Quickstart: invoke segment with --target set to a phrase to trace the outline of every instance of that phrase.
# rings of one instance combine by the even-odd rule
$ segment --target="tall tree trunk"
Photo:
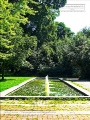
[[[3,60],[2,67],[2,80],[4,80],[4,62]]]

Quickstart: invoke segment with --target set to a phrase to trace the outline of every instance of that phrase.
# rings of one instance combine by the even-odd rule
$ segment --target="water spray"
[[[45,78],[45,92],[46,96],[49,96],[49,85],[48,74]]]

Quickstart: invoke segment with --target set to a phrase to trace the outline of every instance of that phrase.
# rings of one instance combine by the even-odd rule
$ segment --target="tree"
[[[59,12],[57,9],[56,12],[55,12],[47,6],[45,5],[40,4],[42,5],[39,5],[39,9],[38,6],[36,10],[38,11],[35,15],[35,16],[30,15],[30,17],[29,15],[31,21],[30,22],[30,23],[23,27],[26,35],[27,32],[30,37],[30,35],[32,36],[36,36],[38,40],[37,43],[37,49],[35,53],[34,51],[34,55],[30,56],[28,57],[30,58],[28,58],[31,63],[32,61],[32,63],[34,67],[34,71],[36,72],[40,67],[41,66],[43,66],[44,65],[45,67],[45,58],[46,60],[49,53],[49,57],[50,59],[50,54],[52,54],[53,45],[56,39],[57,39],[57,35],[56,30],[57,30],[56,26],[54,22],[54,20],[56,17],[57,13],[59,14]],[[49,58],[47,63],[46,61],[46,65],[48,65],[50,62]],[[51,49],[51,53],[50,51]]]
[[[39,64],[42,59],[43,56],[43,63],[45,60],[45,56],[44,56],[45,54],[47,58],[46,63],[47,65],[51,65],[51,64],[54,59],[54,52],[53,52],[55,47],[54,44],[57,39],[57,35],[56,30],[57,30],[56,26],[54,22],[55,18],[59,15],[59,8],[64,6],[66,2],[66,0],[56,0],[58,1],[52,0],[2,0],[1,2],[0,0],[1,12],[1,27],[0,31],[1,35],[0,46],[0,62],[1,60],[3,64],[2,65],[2,79],[4,79],[4,63],[8,62],[9,65],[13,63],[12,61],[14,60],[15,69],[17,65],[19,70],[20,69],[22,65],[23,66],[33,65],[33,69],[38,68]],[[33,60],[30,59],[31,57],[36,58],[36,67],[33,63]],[[50,61],[48,61],[48,56],[50,59]],[[25,48],[26,46],[27,48],[27,49]],[[35,55],[33,54],[34,52],[35,54]],[[24,33],[23,31],[24,29]]]
[[[46,36],[47,36],[49,30],[50,32],[52,28],[52,32],[54,31],[53,26],[54,21],[57,16],[59,16],[59,8],[64,6],[66,2],[66,0],[56,0],[58,1],[54,0],[34,0],[38,3],[37,5],[33,4],[29,4],[30,8],[31,6],[37,11],[39,11],[34,15],[36,16],[34,16],[27,14],[28,19],[30,19],[29,23],[24,26],[23,27],[25,33],[27,33],[32,36],[32,35],[37,36],[38,40],[38,43],[39,45],[44,42]],[[52,33],[52,37],[53,39],[53,35]],[[59,7],[54,7],[57,6]],[[46,39],[47,41],[47,38]]]
[[[11,59],[9,59],[7,66],[11,72],[16,73],[22,69],[23,67],[23,72],[25,68],[26,70],[26,68],[30,70],[31,68],[32,70],[33,65],[32,67],[31,61],[29,62],[27,58],[30,56],[32,56],[32,54],[34,54],[35,49],[36,51],[37,45],[37,38],[34,36],[30,36],[30,37],[27,35],[23,36],[19,34],[18,36],[13,36],[12,39],[14,45],[13,52],[12,50],[13,55]]]
[[[28,22],[28,18],[25,17],[26,12],[27,13],[32,14],[34,14],[34,10],[31,9],[28,5],[28,0],[19,1],[18,3],[13,3],[13,4],[8,2],[8,0],[2,0],[1,2],[0,0],[1,14],[1,18],[0,33],[0,39],[1,37],[0,42],[0,61],[2,61],[2,79],[4,79],[4,65],[5,61],[9,59],[12,55],[12,50],[14,45],[12,44],[11,40],[11,36],[12,36],[16,35],[16,31],[22,28],[20,26],[21,23],[24,24]]]
[[[58,39],[62,39],[66,37],[66,36],[70,38],[72,38],[74,34],[71,30],[70,28],[66,27],[66,25],[62,22],[58,23],[60,22],[56,22],[57,29],[57,33]]]
[[[89,28],[85,27],[86,28],[83,28],[81,32],[88,37],[90,37],[90,26]]]
[[[74,38],[74,40],[73,40],[71,45],[70,46],[70,51],[69,55],[73,65],[77,67],[80,71],[79,75],[83,78],[89,78],[90,68],[90,53],[89,55],[90,47],[90,38],[88,38],[86,34],[83,34],[83,32],[79,32]]]
[[[59,9],[59,8],[64,6],[67,0],[38,0],[39,2],[47,5],[48,6],[52,6],[54,10],[55,9]]]
[[[57,4],[54,0],[53,1],[47,0],[41,1],[43,0],[36,0],[34,1],[38,3],[37,5],[33,4],[29,4],[29,7],[33,6],[32,7],[37,11],[38,11],[35,15],[35,16],[28,14],[27,15],[27,16],[30,21],[26,25],[22,26],[24,30],[25,35],[26,34],[28,33],[29,36],[36,36],[38,40],[37,43],[37,51],[33,53],[35,54],[31,56],[30,56],[27,58],[29,61],[34,67],[34,71],[36,72],[40,66],[40,65],[42,66],[45,65],[45,58],[46,60],[46,65],[50,64],[52,60],[50,59],[47,60],[48,57],[47,57],[49,53],[49,59],[51,55],[53,50],[51,49],[54,49],[53,45],[57,39],[57,35],[56,30],[57,30],[56,26],[54,22],[55,18],[59,15],[59,7],[63,6],[64,5],[66,0],[62,2],[62,0],[59,1],[57,0]],[[50,49],[48,52],[49,47]],[[42,63],[42,65],[40,64]]]

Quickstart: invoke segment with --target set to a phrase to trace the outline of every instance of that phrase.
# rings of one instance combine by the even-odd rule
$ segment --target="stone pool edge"
[[[30,81],[29,81],[34,80],[38,77],[33,78],[28,80],[18,85],[11,88],[10,88],[2,92],[0,92],[0,99],[11,99],[12,100],[12,99],[17,99],[18,100],[18,99],[31,99],[32,98],[32,99],[41,99],[41,100],[43,99],[43,100],[48,100],[48,99],[69,99],[70,98],[70,99],[76,99],[76,98],[78,99],[79,98],[81,99],[82,98],[83,99],[83,98],[87,98],[88,99],[89,98],[90,99],[90,95],[87,95],[87,96],[9,96],[7,94],[9,94],[11,92],[19,88]],[[62,80],[62,79],[58,78],[59,80],[62,80],[63,82],[65,82],[65,80]],[[70,86],[69,82],[67,81],[69,85]],[[11,91],[11,90],[13,90]],[[74,84],[73,84],[74,85]],[[73,87],[74,88],[74,87]],[[13,88],[13,89],[12,89]]]
[[[90,98],[90,92],[74,84],[69,81],[62,79],[59,78],[59,79],[70,86],[79,91],[87,96],[89,96]]]
[[[12,92],[17,89],[21,87],[27,83],[31,81],[36,79],[36,77],[32,78],[28,80],[26,80],[26,81],[19,84],[8,89],[1,92],[0,93],[0,98],[3,97],[4,97],[11,92]]]

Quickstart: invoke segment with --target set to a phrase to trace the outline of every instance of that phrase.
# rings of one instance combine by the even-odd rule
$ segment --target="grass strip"
[[[29,79],[34,78],[32,77],[5,77],[5,79],[4,80],[0,80],[0,92],[1,92],[7,89],[17,85]]]

